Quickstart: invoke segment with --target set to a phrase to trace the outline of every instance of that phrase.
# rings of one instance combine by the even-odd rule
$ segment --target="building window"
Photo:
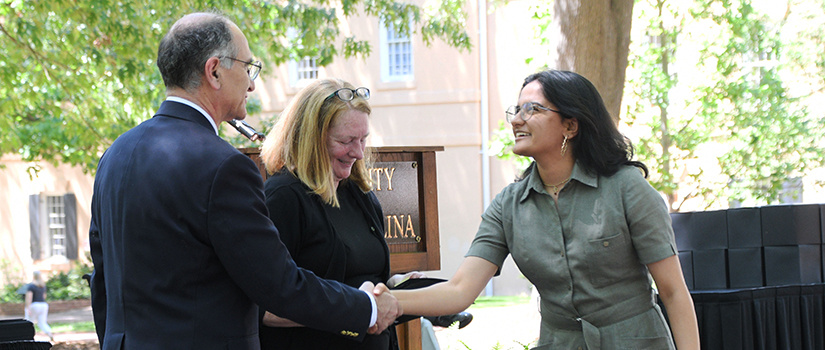
[[[380,33],[382,81],[406,81],[413,80],[414,73],[413,66],[413,50],[411,36],[409,30],[402,32],[397,31],[395,27],[392,23],[381,22],[379,31]]]
[[[291,86],[299,86],[304,84],[305,82],[318,79],[319,75],[319,69],[315,58],[306,57],[301,60],[297,61],[294,60],[289,62],[289,73]]]
[[[30,234],[31,255],[33,260],[40,260],[52,257],[61,257],[71,260],[78,259],[77,215],[75,194],[53,195],[39,194],[31,195],[29,200]]]
[[[782,189],[780,190],[779,195],[781,203],[803,203],[803,193],[804,187],[803,182],[801,177],[793,177],[785,180],[782,185]]]
[[[66,256],[66,233],[65,216],[63,196],[46,196],[46,208],[48,216],[48,228],[50,243],[50,248],[51,256]]]

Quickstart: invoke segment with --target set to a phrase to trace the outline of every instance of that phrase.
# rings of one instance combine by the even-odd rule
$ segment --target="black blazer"
[[[321,279],[295,265],[267,214],[259,171],[251,160],[216,135],[209,121],[198,111],[184,104],[166,100],[154,117],[120,136],[101,158],[95,178],[91,212],[90,243],[95,270],[91,281],[93,312],[101,349],[259,349],[257,304],[274,313],[325,331],[363,338],[369,323],[371,304],[367,294],[339,283]]]
[[[347,251],[344,242],[326,213],[323,200],[289,171],[282,169],[268,178],[264,186],[267,207],[270,213],[270,217],[278,228],[284,233],[280,237],[298,265],[312,271],[321,277],[342,282],[346,281]],[[337,337],[333,334],[305,328],[274,328],[261,325],[260,337],[263,349],[369,349],[370,338],[361,344]],[[390,255],[384,236],[383,213],[380,203],[373,192],[364,193],[352,182],[342,181],[339,185],[354,198],[359,210],[369,225],[376,239],[380,241],[383,247],[384,267],[377,282],[386,283],[390,275]],[[397,348],[397,341],[393,326],[388,331],[392,348]]]

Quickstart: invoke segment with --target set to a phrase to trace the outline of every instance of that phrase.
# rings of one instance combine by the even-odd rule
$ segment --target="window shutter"
[[[42,234],[40,220],[40,198],[39,194],[29,195],[30,234],[31,256],[33,260],[41,260],[41,242]]]
[[[76,197],[72,192],[63,196],[64,205],[65,221],[66,245],[66,258],[70,260],[78,260],[78,254],[77,214],[76,203]]]

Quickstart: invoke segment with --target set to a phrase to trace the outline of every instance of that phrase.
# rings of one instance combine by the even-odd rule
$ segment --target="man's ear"
[[[565,134],[569,135],[571,138],[576,136],[578,132],[578,120],[575,118],[567,118],[562,121],[562,125],[563,125],[566,131]]]
[[[207,83],[207,84],[215,89],[220,89],[221,85],[220,78],[220,59],[216,57],[212,57],[207,60],[204,66],[204,79]]]

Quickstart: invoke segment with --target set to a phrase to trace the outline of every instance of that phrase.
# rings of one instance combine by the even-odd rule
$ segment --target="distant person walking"
[[[25,301],[25,318],[37,324],[41,330],[49,336],[50,340],[53,340],[53,335],[50,327],[47,321],[49,306],[46,300],[46,285],[43,279],[40,271],[35,271],[33,275],[33,281],[26,286]]]

